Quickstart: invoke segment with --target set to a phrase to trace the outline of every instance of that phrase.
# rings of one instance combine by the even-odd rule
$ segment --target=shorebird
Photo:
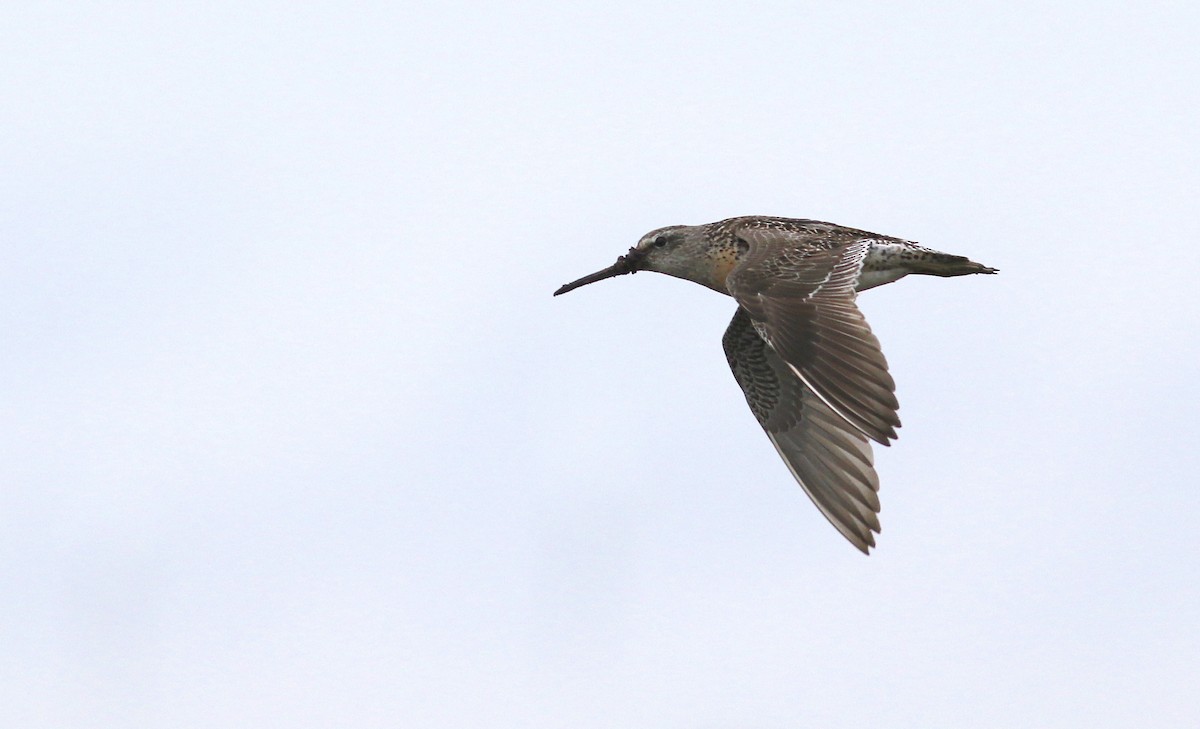
[[[662,227],[646,234],[611,266],[558,288],[555,296],[604,279],[645,270],[690,280],[734,298],[739,305],[722,339],[727,360],[751,410],[797,481],[828,521],[857,548],[868,555],[879,530],[879,484],[869,440],[888,447],[900,424],[894,384],[878,342],[855,303],[857,292],[895,281],[911,273],[945,277],[998,272],[967,258],[936,251],[909,241],[813,220],[763,216],[741,216],[703,225]]]

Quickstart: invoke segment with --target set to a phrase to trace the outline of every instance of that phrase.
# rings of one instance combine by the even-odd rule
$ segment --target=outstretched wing
[[[887,446],[900,425],[894,384],[878,341],[855,304],[855,285],[871,241],[863,234],[817,223],[802,225],[800,221],[767,221],[741,223],[733,232],[746,251],[740,263],[729,274],[725,286],[749,316],[750,323],[793,373],[831,410],[869,438]]]
[[[746,310],[738,308],[723,338],[724,351],[735,378],[743,390],[749,406],[794,476],[827,519],[853,544],[866,554],[875,544],[873,532],[879,533],[878,477],[875,472],[870,444],[860,432],[827,406],[761,337]]]

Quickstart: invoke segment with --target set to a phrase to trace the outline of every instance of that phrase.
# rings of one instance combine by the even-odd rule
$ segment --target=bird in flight
[[[911,273],[947,277],[998,272],[965,257],[930,250],[913,242],[813,220],[763,216],[741,216],[703,225],[663,227],[646,234],[611,266],[558,288],[555,296],[604,279],[645,270],[690,280],[734,298],[739,306],[722,339],[727,360],[751,410],[791,472],[820,511],[843,536],[865,554],[875,545],[874,534],[880,532],[878,484],[870,441],[888,446],[900,424],[894,383],[877,340],[855,303],[857,292],[895,281]]]

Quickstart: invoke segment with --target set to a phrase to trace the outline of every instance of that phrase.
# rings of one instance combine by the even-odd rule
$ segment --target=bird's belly
[[[896,281],[906,275],[909,271],[899,268],[895,268],[868,270],[864,267],[860,274],[855,287],[856,291],[863,291],[875,287]]]
[[[873,241],[864,259],[856,285],[856,290],[861,291],[896,281],[910,272],[910,267],[906,265],[905,260],[912,253],[908,249],[912,244],[887,241]]]

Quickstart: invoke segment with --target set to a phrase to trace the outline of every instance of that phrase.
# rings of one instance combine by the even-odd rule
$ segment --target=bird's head
[[[706,244],[702,226],[681,226],[677,225],[657,229],[646,234],[625,254],[619,257],[613,265],[560,287],[554,293],[555,297],[585,285],[609,278],[644,270],[657,272],[706,284],[699,276],[698,266]]]

